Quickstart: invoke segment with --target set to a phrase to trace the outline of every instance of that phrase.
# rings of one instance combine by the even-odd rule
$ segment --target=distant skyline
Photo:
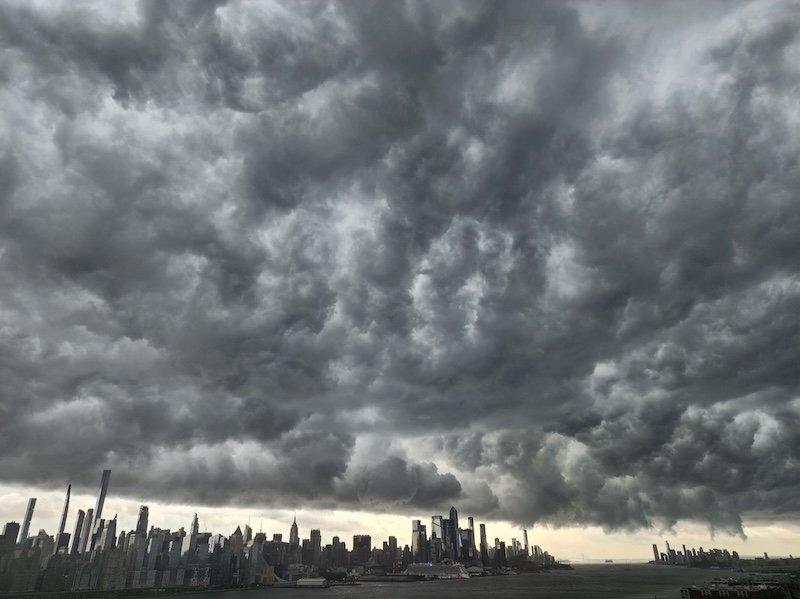
[[[150,524],[176,530],[182,527],[188,531],[194,514],[197,511],[201,531],[230,535],[238,527],[249,523],[255,532],[263,531],[271,535],[278,533],[288,539],[290,526],[296,514],[300,537],[307,538],[311,529],[320,529],[325,542],[338,535],[351,548],[353,534],[370,534],[377,543],[391,535],[396,536],[401,547],[411,542],[411,517],[363,512],[282,509],[261,511],[228,507],[210,508],[182,505],[171,505],[113,496],[113,484],[104,511],[109,518],[118,515],[118,530],[134,530],[141,504],[148,505]],[[798,556],[796,539],[800,534],[800,524],[776,527],[758,527],[745,542],[736,535],[719,535],[712,540],[703,525],[680,525],[673,534],[644,530],[626,534],[608,534],[597,528],[577,529],[573,527],[555,529],[538,526],[528,529],[530,545],[540,545],[561,560],[585,561],[610,559],[646,562],[652,560],[652,542],[663,548],[665,540],[675,547],[685,543],[687,547],[724,548],[738,551],[742,558],[763,556],[764,551],[775,557]],[[30,534],[35,534],[42,528],[52,535],[58,521],[60,506],[63,502],[63,492],[39,492]],[[27,503],[27,496],[18,488],[15,493],[0,494],[0,526],[8,521],[21,522],[22,516],[4,517],[15,513],[14,507],[21,505],[23,514]],[[505,522],[485,521],[489,542],[498,537],[506,543],[513,538],[522,539],[522,529]],[[78,495],[73,491],[67,526],[68,531],[73,524],[78,510],[95,505],[96,491]],[[429,524],[431,514],[420,513],[413,517]],[[439,510],[445,516],[448,508]]]
[[[410,521],[454,506],[506,539],[525,528],[557,557],[649,555],[651,544],[672,537],[693,545],[734,547],[743,555],[800,553],[800,77],[800,11],[793,0],[676,2],[352,1],[193,1],[7,0],[0,7],[0,519],[20,521],[29,496],[39,498],[31,527],[56,532],[68,482],[73,487],[67,531],[106,467],[114,472],[103,515],[150,505],[153,521],[187,527],[194,510],[221,532],[259,513],[282,523],[296,508],[308,528],[409,538]]]

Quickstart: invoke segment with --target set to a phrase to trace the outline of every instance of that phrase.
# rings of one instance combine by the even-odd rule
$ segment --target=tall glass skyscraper
[[[461,554],[461,541],[459,532],[458,515],[456,508],[452,506],[450,511],[449,522],[450,533],[449,535],[454,559],[458,559]]]

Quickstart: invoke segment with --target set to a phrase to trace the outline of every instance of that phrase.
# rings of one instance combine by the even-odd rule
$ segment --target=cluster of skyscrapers
[[[80,555],[92,550],[97,543],[109,543],[109,534],[115,534],[116,518],[107,522],[102,516],[103,508],[110,481],[111,470],[104,470],[102,476],[96,504],[94,509],[90,508],[86,511],[78,510],[74,531],[72,534],[65,532],[71,493],[71,485],[68,485],[64,505],[57,532],[53,537],[48,536],[29,538],[29,530],[37,499],[30,497],[21,528],[17,522],[10,522],[6,524],[3,533],[3,539],[15,538],[20,545],[35,543],[45,549],[44,553],[48,555],[56,554],[60,551],[72,555]]]
[[[149,526],[149,508],[141,505],[135,529],[128,532],[117,530],[117,518],[103,519],[103,509],[112,471],[104,470],[95,507],[78,511],[72,535],[65,531],[72,487],[68,488],[56,534],[50,536],[43,529],[35,536],[28,535],[37,499],[30,499],[21,527],[16,521],[7,523],[0,538],[0,593],[50,592],[102,589],[198,587],[235,585],[268,584],[278,579],[292,580],[324,572],[353,573],[363,575],[404,572],[413,563],[459,563],[476,567],[506,566],[513,559],[530,560],[545,564],[555,560],[537,546],[530,552],[526,530],[522,542],[514,539],[508,547],[497,538],[491,546],[487,543],[485,524],[480,524],[478,541],[472,517],[465,528],[460,527],[456,508],[451,508],[448,518],[432,516],[430,534],[420,520],[412,520],[411,545],[400,547],[396,537],[391,536],[377,548],[368,534],[354,535],[351,550],[337,537],[323,547],[321,530],[312,529],[308,538],[301,539],[296,520],[291,525],[287,542],[281,534],[274,534],[270,540],[264,532],[253,533],[251,526],[239,527],[228,537],[200,531],[196,513],[187,534],[183,528],[173,531]]]
[[[654,543],[652,547],[654,558],[654,563],[664,565],[685,565],[689,566],[694,565],[729,565],[740,560],[739,554],[735,551],[730,552],[726,549],[713,549],[706,551],[701,547],[698,549],[687,549],[685,545],[682,545],[682,550],[678,550],[671,548],[669,542],[665,542],[666,548],[666,552],[659,552],[658,546]],[[766,552],[764,557],[767,558]]]
[[[529,546],[527,530],[523,530],[522,542],[514,538],[509,546],[495,537],[493,546],[488,544],[485,524],[479,524],[479,540],[477,540],[473,517],[467,517],[467,528],[461,528],[459,524],[458,513],[455,507],[451,507],[448,518],[434,514],[431,519],[430,537],[426,526],[419,520],[412,520],[412,540],[411,549],[413,561],[417,563],[431,562],[436,563],[448,560],[479,564],[486,566],[494,564],[506,565],[507,560],[523,556],[544,564],[555,562],[554,558],[538,546],[534,546],[532,554]]]

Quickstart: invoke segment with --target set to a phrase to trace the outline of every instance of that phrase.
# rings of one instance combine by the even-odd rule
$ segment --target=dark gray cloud
[[[93,487],[99,469],[112,467],[116,492],[195,504],[338,507],[419,514],[456,504],[480,517],[626,530],[697,520],[716,530],[742,534],[749,521],[797,518],[800,364],[800,229],[797,113],[799,19],[789,2],[656,6],[493,3],[141,3],[121,11],[56,4],[38,7],[19,2],[0,6],[0,103],[0,482]]]

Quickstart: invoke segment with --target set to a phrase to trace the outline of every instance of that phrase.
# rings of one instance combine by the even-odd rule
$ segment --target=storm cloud
[[[800,516],[800,164],[800,13],[792,2],[630,4],[484,2],[141,2],[137,4],[5,2],[0,7],[0,481],[54,488],[66,478],[89,490],[103,467],[113,468],[115,493],[211,505],[341,508],[416,514],[462,504],[480,518],[629,530],[693,521],[741,535],[747,523]]]

